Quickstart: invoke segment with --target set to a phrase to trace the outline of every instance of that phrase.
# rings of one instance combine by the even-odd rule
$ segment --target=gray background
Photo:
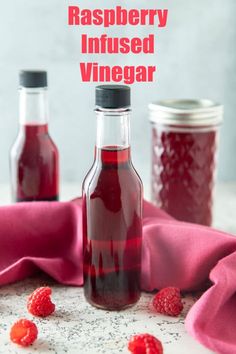
[[[55,0],[23,0],[12,1],[0,0],[0,165],[0,183],[8,183],[9,178],[8,163],[8,151],[17,133],[18,115],[18,73],[20,69],[32,68],[47,69],[49,73],[50,95],[50,131],[60,150],[61,158],[61,171],[63,181],[81,183],[85,174],[92,162],[95,131],[95,120],[93,112],[95,83],[80,83],[79,61],[97,61],[101,64],[117,64],[126,65],[134,64],[158,65],[158,81],[152,84],[141,84],[132,86],[133,105],[132,134],[133,160],[137,169],[145,181],[149,180],[150,162],[150,129],[148,121],[147,106],[150,101],[165,98],[208,98],[221,102],[225,105],[225,120],[221,132],[219,163],[219,179],[224,180],[236,180],[236,42],[236,0],[179,0],[117,1],[103,0],[98,1],[88,0],[73,1]],[[69,4],[84,7],[107,7],[121,5],[128,7],[169,8],[168,28],[162,29],[147,27],[136,27],[112,28],[106,31],[109,35],[132,36],[144,36],[155,31],[156,37],[156,55],[101,56],[93,55],[88,57],[80,55],[80,35],[85,32],[94,36],[104,32],[104,28],[83,28],[67,26],[67,8]]]

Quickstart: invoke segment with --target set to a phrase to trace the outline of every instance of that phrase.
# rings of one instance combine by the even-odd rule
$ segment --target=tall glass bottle
[[[13,201],[17,202],[26,201],[53,201],[58,200],[59,192],[59,157],[58,150],[48,133],[48,114],[47,91],[47,73],[44,71],[20,71],[20,91],[19,118],[20,126],[18,135],[14,143],[10,153],[10,165],[12,192]]]
[[[83,239],[84,261],[84,291],[87,301],[96,307],[114,310],[122,309],[137,302],[140,296],[141,251],[142,241],[142,183],[132,164],[131,159],[129,136],[130,104],[130,88],[126,86],[112,85],[103,85],[96,88],[97,139],[96,143],[94,164],[83,182]]]

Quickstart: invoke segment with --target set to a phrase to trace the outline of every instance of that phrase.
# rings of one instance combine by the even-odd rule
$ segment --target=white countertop
[[[184,317],[194,301],[194,297],[189,296],[185,298],[185,305],[182,317],[175,318],[153,314],[149,306],[153,295],[144,293],[138,304],[131,308],[120,312],[109,312],[95,309],[86,303],[83,297],[83,289],[76,287],[66,287],[58,284],[47,278],[30,278],[21,282],[0,288],[0,311],[1,315],[0,328],[0,353],[6,354],[11,353],[56,353],[97,354],[101,353],[108,354],[128,353],[127,348],[127,341],[132,334],[147,332],[154,335],[162,341],[164,348],[164,354],[202,354],[213,353],[196,342],[186,331],[184,325]],[[20,348],[9,341],[9,329],[13,322],[21,317],[33,318],[26,311],[26,298],[36,287],[48,284],[53,288],[53,300],[56,305],[56,310],[55,314],[45,319],[32,318],[38,326],[39,332],[39,338],[32,347],[25,349]],[[218,185],[216,192],[214,226],[223,230],[236,234],[236,183]],[[80,186],[72,184],[62,185],[61,200],[68,200],[80,194]],[[9,187],[0,185],[1,204],[9,204]]]

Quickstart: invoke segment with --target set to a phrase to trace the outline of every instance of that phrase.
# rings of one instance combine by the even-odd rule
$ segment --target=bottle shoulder
[[[87,193],[89,185],[93,179],[94,173],[96,169],[95,163],[92,164],[92,165],[85,176],[82,184],[82,194]]]
[[[132,162],[131,163],[133,172],[140,184],[142,189],[143,189],[143,183],[141,178],[139,174],[134,166]]]
[[[105,166],[94,163],[89,171],[86,176],[83,183],[83,192],[90,195],[96,190],[102,193],[113,193],[116,191],[122,191],[125,193],[134,192],[139,194],[143,192],[143,187],[141,179],[137,172],[131,163],[127,164],[112,166],[106,165]]]
[[[51,145],[56,152],[59,153],[58,147],[57,146],[54,140],[51,136],[49,132],[47,134],[48,141],[50,145],[51,143]]]
[[[52,155],[55,156],[59,156],[59,152],[57,147],[53,140],[48,132],[37,134],[27,134],[20,129],[11,147],[10,151],[10,155],[13,159],[23,155],[29,155],[29,151],[31,156],[40,154],[42,156],[48,156]]]
[[[10,151],[10,156],[15,156],[21,152],[23,148],[24,142],[24,137],[22,135],[20,131],[19,130],[11,146]]]

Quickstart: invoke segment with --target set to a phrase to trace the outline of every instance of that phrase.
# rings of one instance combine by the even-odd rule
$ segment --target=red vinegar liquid
[[[95,163],[84,182],[83,207],[84,265],[84,290],[87,301],[96,306],[102,308],[114,310],[118,310],[133,304],[138,301],[140,294],[141,255],[142,235],[141,207],[142,203],[142,185],[140,180],[130,161],[130,149],[111,148],[96,149],[96,159]]]
[[[12,185],[14,197],[15,201],[19,202],[24,201],[53,201],[58,200],[59,180],[59,161],[58,150],[48,134],[48,124],[42,125],[25,125],[21,126],[19,135],[13,147],[11,155]]]
[[[217,143],[217,131],[213,130],[209,131],[195,132],[177,132],[163,131],[153,127],[152,134],[153,143],[152,180],[152,198],[154,202],[172,216],[179,220],[211,226],[212,221],[212,205],[215,170],[216,151]]]

